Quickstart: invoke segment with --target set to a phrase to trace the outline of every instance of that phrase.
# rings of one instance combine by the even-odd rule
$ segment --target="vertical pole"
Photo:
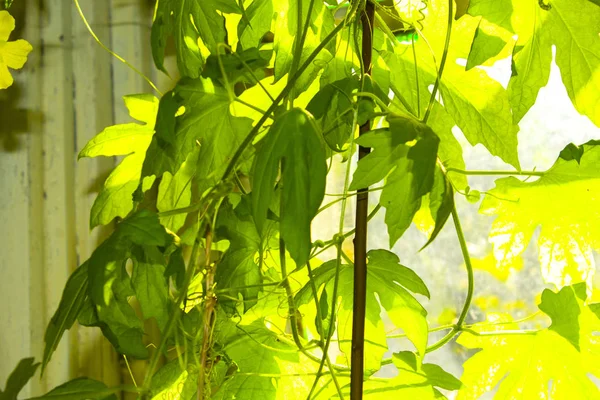
[[[354,293],[351,362],[351,400],[357,400],[362,399],[364,371],[364,338],[366,306],[367,272],[366,258],[367,246],[368,188],[362,188],[358,190],[356,208],[356,231],[354,241]],[[362,48],[361,55],[364,69],[363,74],[371,75],[372,59],[372,48],[374,13],[374,5],[367,0],[365,7],[361,14],[362,32]],[[359,146],[359,160],[369,155],[369,148]],[[359,136],[370,130],[370,120],[360,127]]]

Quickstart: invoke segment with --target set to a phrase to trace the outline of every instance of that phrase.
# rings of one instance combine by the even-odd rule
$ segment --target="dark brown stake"
[[[367,244],[368,188],[358,189],[356,211],[356,228],[354,240],[354,293],[352,339],[351,366],[351,400],[358,400],[363,398],[364,359],[364,343],[366,302],[367,268],[366,262]],[[361,15],[362,29],[362,59],[365,73],[370,75],[371,71],[373,26],[374,18],[374,5],[368,0]],[[370,153],[370,149],[359,146],[359,161]],[[359,136],[370,130],[370,121],[368,121],[359,129]]]

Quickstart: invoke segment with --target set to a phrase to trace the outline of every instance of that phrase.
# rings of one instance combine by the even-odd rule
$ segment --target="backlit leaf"
[[[583,153],[580,160],[559,158],[552,167],[536,181],[524,182],[514,177],[503,178],[496,180],[496,187],[487,193],[480,207],[480,212],[487,215],[498,215],[492,226],[489,237],[494,249],[494,255],[499,264],[513,265],[515,259],[521,255],[529,243],[536,228],[541,226],[538,242],[539,254],[544,280],[560,287],[576,282],[585,281],[590,285],[595,269],[592,250],[600,248],[600,203],[600,175],[598,171],[600,160],[600,148],[594,140],[581,146]]]
[[[125,103],[132,117],[144,123],[143,124],[131,123],[112,126],[107,128],[92,139],[79,153],[79,158],[87,157],[110,156],[122,155],[126,156],[123,160],[111,173],[106,180],[92,207],[90,218],[90,227],[109,224],[115,217],[124,218],[133,208],[133,194],[138,187],[140,182],[142,165],[148,147],[154,133],[154,126],[158,109],[158,99],[151,95],[142,94],[124,96]]]
[[[600,322],[588,307],[583,306],[583,301],[576,292],[585,293],[585,286],[578,287],[567,287],[557,294],[551,294],[546,290],[541,308],[553,318],[553,325],[548,329],[521,334],[502,333],[506,330],[513,331],[519,327],[515,324],[497,324],[499,322],[510,322],[509,318],[490,315],[487,320],[495,324],[476,324],[472,329],[480,335],[465,332],[460,335],[458,343],[470,349],[482,349],[465,362],[461,380],[465,387],[459,392],[458,399],[477,399],[483,394],[489,392],[498,387],[494,399],[521,398],[525,399],[550,398],[555,400],[580,399],[600,399],[600,391],[588,375],[600,376],[597,333],[600,328]],[[579,336],[580,352],[572,343],[576,329]],[[566,334],[571,340],[565,338],[562,334]]]

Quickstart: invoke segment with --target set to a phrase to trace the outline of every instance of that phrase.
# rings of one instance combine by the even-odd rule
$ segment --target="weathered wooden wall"
[[[122,95],[152,91],[144,80],[101,48],[88,32],[71,0],[16,0],[10,11],[17,20],[17,28],[10,40],[20,37],[27,39],[34,48],[24,69],[14,74],[15,84],[10,89],[0,92],[0,376],[0,387],[21,358],[31,356],[41,360],[44,330],[59,302],[63,287],[70,273],[87,258],[110,228],[89,230],[89,212],[101,182],[115,164],[115,160],[109,158],[77,161],[77,154],[87,141],[108,125],[130,121],[122,101]],[[153,4],[152,0],[80,0],[81,8],[98,37],[108,46],[153,79],[161,81],[163,87],[170,83],[153,69],[149,43]],[[44,377],[34,379],[21,395],[26,396],[39,394],[75,376],[83,375],[102,380],[109,384],[118,384],[125,379],[121,363],[98,329],[74,329],[63,339]]]

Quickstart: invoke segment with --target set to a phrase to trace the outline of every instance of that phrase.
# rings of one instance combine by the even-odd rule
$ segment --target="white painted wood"
[[[89,213],[100,183],[115,164],[114,159],[76,161],[77,154],[87,141],[107,126],[129,120],[121,98],[126,93],[152,92],[147,84],[126,66],[109,55],[92,40],[70,0],[19,0],[10,10],[18,19],[18,36],[27,39],[35,47],[23,71],[15,74],[15,87],[0,93],[0,251],[0,302],[3,306],[0,315],[0,380],[2,384],[21,358],[33,356],[40,361],[43,351],[45,329],[59,302],[65,282],[72,271],[88,257],[110,228],[89,231]],[[76,376],[86,375],[113,385],[123,382],[122,367],[115,353],[97,328],[76,328],[63,338],[43,378],[35,377],[20,395],[24,397],[38,395]],[[151,1],[112,1],[80,0],[83,12],[102,41],[148,75],[153,74],[149,41],[152,11]]]
[[[74,85],[75,138],[74,159],[87,142],[106,127],[113,124],[112,64],[110,54],[100,47],[89,33],[76,8],[72,6],[73,30],[73,48],[72,52]],[[99,190],[102,188],[101,180],[115,167],[114,158],[98,158],[94,159],[83,159],[75,164],[75,206],[77,250],[78,264],[86,260],[97,246],[104,240],[109,232],[110,227],[99,227],[90,232],[89,226],[89,213]],[[102,381],[111,386],[120,384],[120,372],[117,355],[98,328],[78,327],[76,333],[77,346],[73,348],[78,351],[75,371],[77,376],[85,376]],[[82,0],[80,5],[87,20],[94,32],[103,43],[110,44],[110,3],[102,1]]]

